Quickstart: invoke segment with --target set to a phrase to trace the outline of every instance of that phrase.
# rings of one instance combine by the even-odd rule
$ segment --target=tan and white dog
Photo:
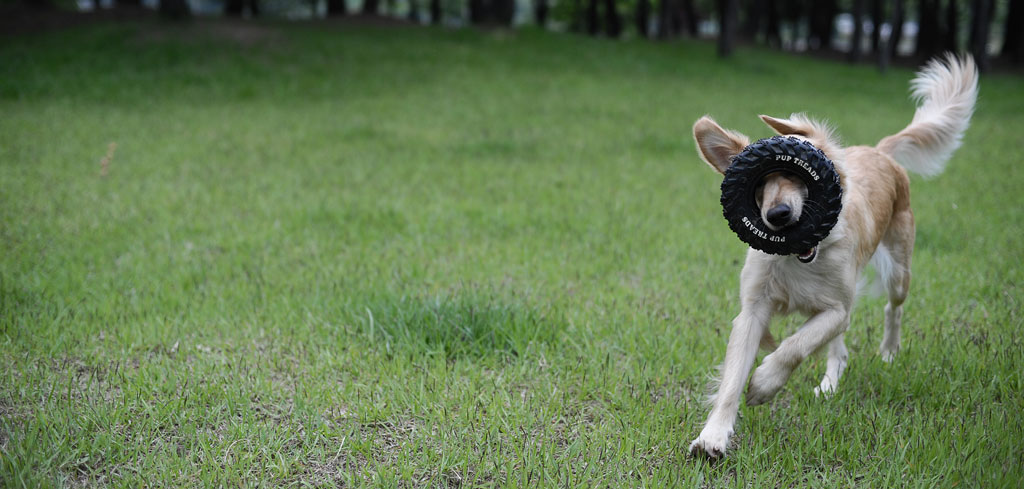
[[[746,401],[751,406],[769,401],[784,385],[795,368],[808,356],[827,345],[828,356],[825,375],[815,393],[827,394],[834,390],[848,360],[843,336],[849,324],[860,275],[870,261],[888,294],[880,353],[883,360],[890,361],[899,349],[902,306],[908,294],[915,230],[906,169],[925,175],[940,174],[968,127],[977,95],[977,71],[972,58],[949,55],[929,62],[911,83],[918,106],[910,124],[898,133],[884,138],[874,147],[841,147],[828,126],[796,113],[786,120],[760,116],[777,134],[799,137],[821,149],[834,163],[844,189],[842,210],[836,226],[819,245],[798,255],[780,256],[749,249],[740,277],[741,313],[733,320],[719,385],[705,427],[690,446],[690,452],[717,458],[724,455],[733,432],[741,394],[754,363],[759,345],[770,349],[776,344],[768,328],[773,314],[802,313],[809,318],[803,326],[776,346],[753,372],[747,388]],[[798,222],[808,193],[800,181],[777,172],[766,176],[755,196],[763,219],[770,228],[777,229]],[[732,158],[750,143],[746,136],[723,128],[705,116],[692,127],[701,157],[715,170],[724,174]]]

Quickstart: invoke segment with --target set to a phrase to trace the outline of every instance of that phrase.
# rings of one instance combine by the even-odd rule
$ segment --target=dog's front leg
[[[724,455],[735,424],[741,395],[756,356],[758,346],[769,323],[772,311],[766,300],[743,305],[742,311],[734,320],[727,347],[720,385],[712,403],[712,408],[705,425],[699,436],[690,445],[691,454],[703,453],[714,458]]]
[[[849,323],[849,313],[844,308],[838,307],[815,314],[795,333],[781,342],[775,351],[763,358],[761,365],[753,372],[747,394],[747,404],[752,405],[761,404],[771,399],[786,382],[794,369],[806,358],[845,331]],[[842,350],[845,358],[845,346]]]

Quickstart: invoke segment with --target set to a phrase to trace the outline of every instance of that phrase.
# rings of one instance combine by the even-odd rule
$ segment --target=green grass
[[[772,404],[743,409],[731,457],[715,465],[685,455],[707,412],[701,402],[712,367],[723,357],[745,247],[729,231],[718,207],[718,177],[696,158],[689,127],[703,113],[757,138],[770,134],[755,116],[805,110],[831,119],[849,144],[873,143],[909,122],[908,70],[889,73],[751,49],[723,62],[703,43],[612,42],[530,31],[504,33],[328,24],[197,24],[180,28],[157,24],[95,26],[0,40],[0,429],[0,487],[73,486],[606,487],[1017,487],[1024,474],[1022,289],[1024,94],[1019,77],[985,75],[974,123],[945,175],[912,182],[919,237],[900,357],[890,366],[878,358],[883,301],[869,296],[859,301],[847,339],[852,361],[836,395],[826,400],[812,396],[825,364],[818,356],[806,361]],[[773,325],[777,335],[800,325],[792,318]],[[112,141],[118,145],[105,171],[100,166]]]

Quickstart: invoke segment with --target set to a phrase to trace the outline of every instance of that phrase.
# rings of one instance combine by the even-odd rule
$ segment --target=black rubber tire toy
[[[810,250],[828,235],[837,222],[842,206],[842,189],[839,176],[832,163],[823,152],[808,142],[793,137],[775,136],[752,143],[733,158],[722,182],[721,202],[724,216],[738,237],[752,247],[766,253],[781,255],[800,254]],[[803,181],[809,191],[800,218],[796,223],[777,231],[770,230],[764,222],[755,199],[755,190],[766,175],[780,171],[790,173]]]

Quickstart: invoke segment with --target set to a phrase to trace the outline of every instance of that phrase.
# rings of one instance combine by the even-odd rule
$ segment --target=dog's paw
[[[755,370],[753,375],[750,380],[746,395],[746,400],[747,404],[752,406],[762,404],[771,400],[783,386],[789,378],[790,371],[775,366],[766,359],[765,362]]]
[[[814,395],[817,397],[830,397],[836,390],[839,382],[827,373],[823,378],[819,386],[814,388]]]
[[[710,426],[706,426],[702,431],[698,438],[691,443],[689,449],[691,456],[705,456],[714,459],[722,458],[726,453],[727,447],[732,433],[732,429]]]
[[[836,388],[834,384],[823,381],[821,385],[814,388],[813,392],[816,397],[828,398],[835,392]]]
[[[881,360],[886,363],[890,363],[894,360],[897,353],[898,349],[888,349],[884,348],[880,350]]]

